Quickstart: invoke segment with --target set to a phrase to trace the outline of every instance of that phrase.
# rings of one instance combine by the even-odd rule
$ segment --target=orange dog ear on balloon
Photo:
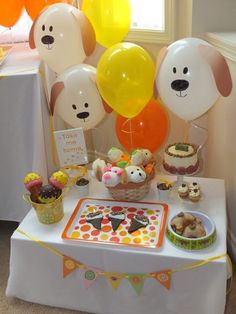
[[[96,45],[96,39],[95,32],[90,22],[83,12],[71,5],[64,3],[56,3],[58,4],[51,5],[43,9],[35,20],[31,28],[29,36],[29,44],[32,49],[37,48],[39,54],[42,60],[46,62],[51,69],[57,73],[61,73],[71,66],[82,63],[86,57],[92,54]]]

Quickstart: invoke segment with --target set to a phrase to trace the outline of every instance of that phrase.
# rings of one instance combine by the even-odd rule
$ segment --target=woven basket
[[[114,187],[107,187],[108,190],[112,197],[117,200],[124,201],[124,200],[133,201],[139,200],[145,197],[148,192],[149,192],[150,188],[151,180],[153,179],[154,175],[154,170],[149,174],[145,180],[145,181],[138,183],[134,183],[130,182],[126,184],[120,183]]]

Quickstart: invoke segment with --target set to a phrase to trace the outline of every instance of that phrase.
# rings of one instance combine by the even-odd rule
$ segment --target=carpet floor
[[[0,313],[9,314],[49,314],[47,313],[54,314],[87,314],[84,312],[76,311],[46,306],[41,305],[24,301],[16,298],[7,298],[5,295],[5,291],[8,277],[9,273],[9,265],[10,243],[10,238],[14,230],[17,228],[18,224],[13,222],[0,221],[0,279]],[[234,276],[232,282],[231,290],[227,297],[227,303],[226,307],[225,314],[236,314],[236,276]],[[236,265],[234,265],[234,269],[236,269]]]

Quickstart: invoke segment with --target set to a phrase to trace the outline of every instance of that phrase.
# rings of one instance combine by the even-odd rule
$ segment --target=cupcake
[[[178,195],[182,198],[186,198],[189,194],[189,189],[187,184],[186,183],[182,183],[178,188]]]
[[[95,211],[97,212],[88,213],[90,214],[86,215],[86,221],[94,226],[94,228],[99,229],[97,230],[101,230],[101,224],[103,219],[103,215],[101,211]]]
[[[121,222],[125,220],[125,215],[124,211],[112,211],[111,213],[110,211],[108,218],[112,225],[112,228],[114,232],[116,231],[121,223]]]
[[[200,190],[200,185],[196,182],[191,182],[193,183],[189,184],[189,188],[188,186],[189,190],[198,189]]]
[[[67,184],[69,179],[67,174],[62,171],[57,171],[56,173],[55,171],[49,179],[49,183],[56,188],[60,190],[63,190]]]
[[[200,200],[201,196],[201,194],[200,189],[193,189],[189,191],[189,199],[193,202],[198,202]]]
[[[58,189],[51,185],[45,185],[41,187],[39,191],[38,199],[40,203],[45,204],[51,203],[55,201],[61,194],[61,190]]]
[[[128,230],[128,233],[131,233],[143,227],[146,227],[149,223],[149,219],[144,215],[135,215],[131,220],[131,224]]]

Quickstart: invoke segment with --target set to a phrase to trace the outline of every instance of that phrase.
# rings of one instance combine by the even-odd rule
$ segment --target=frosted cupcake
[[[201,194],[200,189],[192,189],[191,191],[190,189],[189,195],[189,199],[193,202],[198,202],[200,200],[201,196]]]
[[[178,195],[182,198],[186,198],[189,194],[189,188],[187,184],[186,183],[182,183],[178,188]]]
[[[189,184],[189,188],[188,186],[189,190],[198,189],[200,190],[200,185],[196,182],[191,182],[193,183]]]

